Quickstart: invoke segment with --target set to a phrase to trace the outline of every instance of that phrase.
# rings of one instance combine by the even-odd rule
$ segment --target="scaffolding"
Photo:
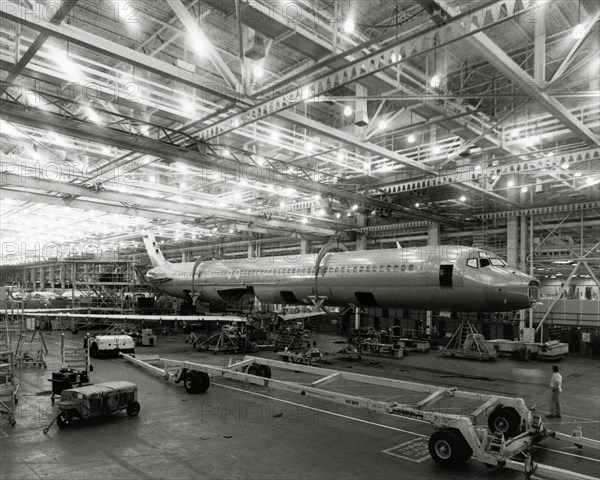
[[[440,352],[441,355],[446,356],[468,358],[472,358],[482,360],[489,360],[497,358],[498,354],[495,350],[489,348],[485,341],[484,336],[478,333],[472,323],[464,321],[463,320],[445,347]]]

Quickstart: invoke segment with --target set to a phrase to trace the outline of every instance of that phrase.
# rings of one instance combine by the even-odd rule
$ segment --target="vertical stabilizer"
[[[143,238],[143,241],[150,259],[152,266],[154,267],[162,265],[168,263],[164,257],[159,247],[154,234],[149,234]]]

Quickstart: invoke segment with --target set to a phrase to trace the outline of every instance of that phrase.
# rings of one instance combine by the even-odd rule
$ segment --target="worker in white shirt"
[[[561,418],[560,401],[560,394],[562,391],[562,377],[559,372],[559,368],[556,364],[552,367],[553,373],[550,381],[551,393],[551,404],[550,413],[545,418]]]

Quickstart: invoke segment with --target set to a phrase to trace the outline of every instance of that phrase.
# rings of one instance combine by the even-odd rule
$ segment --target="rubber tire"
[[[459,432],[452,429],[442,429],[434,432],[430,437],[428,443],[429,452],[433,460],[440,465],[448,467],[455,467],[465,462],[472,454],[472,450]]]
[[[261,376],[261,373],[259,369],[259,366],[255,364],[248,366],[246,373],[250,375]]]
[[[503,433],[505,438],[510,438],[520,434],[520,425],[521,421],[519,416],[512,408],[502,407],[498,407],[488,416],[488,426],[491,432],[494,433],[498,431]]]
[[[210,385],[210,379],[209,375],[205,372],[197,372],[197,374],[200,384],[198,390],[199,393],[205,393],[208,389]]]
[[[58,415],[57,420],[57,424],[60,429],[65,429],[69,427],[71,423],[72,420],[71,415],[66,412],[62,412]]]
[[[92,343],[90,347],[90,356],[95,359],[98,358],[99,351],[98,346],[96,343]]]
[[[191,394],[195,394],[200,391],[201,381],[199,377],[196,372],[186,372],[183,380],[184,386],[186,391]]]
[[[129,404],[128,403],[126,410],[127,414],[129,417],[133,417],[138,415],[141,407],[140,406],[139,402],[135,401]]]
[[[271,368],[267,365],[261,364],[258,366],[259,374],[260,376],[266,378],[271,378],[272,376]]]

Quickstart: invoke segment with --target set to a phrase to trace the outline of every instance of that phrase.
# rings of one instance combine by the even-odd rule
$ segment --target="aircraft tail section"
[[[142,239],[147,250],[152,266],[154,267],[162,265],[168,263],[164,257],[159,247],[154,234],[151,233]]]

